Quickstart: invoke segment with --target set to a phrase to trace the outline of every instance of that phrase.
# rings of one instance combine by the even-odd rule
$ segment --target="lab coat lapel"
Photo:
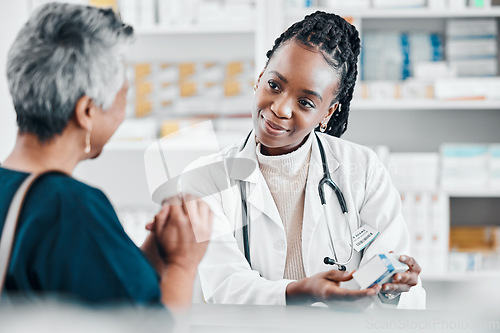
[[[254,206],[254,208],[263,213],[268,217],[282,229],[284,229],[283,224],[273,197],[262,174],[260,174],[259,181],[255,184],[251,184],[250,189],[250,194],[248,198],[248,203]]]
[[[323,176],[323,170],[321,157],[316,136],[313,141],[310,165],[307,180],[304,208],[303,229],[302,236],[303,258],[308,258],[309,250],[312,243],[312,237],[318,223],[324,214],[319,195],[318,189],[318,185]],[[327,159],[329,169],[332,179],[335,172],[338,168],[340,164],[334,156],[334,153],[329,144],[325,138],[320,138],[324,148]],[[328,189],[325,192],[325,199],[328,204],[332,199],[332,191]],[[307,263],[304,261],[306,272],[307,273]]]
[[[234,163],[232,167],[228,167],[228,173],[231,179],[239,181],[244,181],[247,188],[247,202],[251,205],[258,211],[263,213],[281,228],[283,229],[282,221],[278,210],[271,193],[263,176],[258,166],[257,157],[255,151],[256,147],[253,132],[243,150],[242,150],[235,154]],[[250,175],[246,177],[242,175],[238,166],[238,161],[240,160],[246,161],[251,160],[255,163],[255,170]],[[253,214],[254,218],[258,216],[258,214]]]

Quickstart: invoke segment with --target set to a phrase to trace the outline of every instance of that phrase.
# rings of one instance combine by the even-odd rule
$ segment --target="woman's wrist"
[[[175,263],[168,263],[163,272],[161,279],[162,301],[165,305],[176,313],[183,312],[189,308],[191,303],[193,290],[193,286],[196,275],[196,268],[193,269],[184,265],[179,265]]]
[[[179,274],[183,274],[187,277],[195,277],[197,273],[197,265],[182,263],[175,261],[168,261],[165,267],[165,271],[169,270],[172,271],[179,272]]]

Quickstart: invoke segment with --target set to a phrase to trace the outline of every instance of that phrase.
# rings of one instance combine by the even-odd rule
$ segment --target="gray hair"
[[[121,57],[123,53],[123,46],[133,38],[133,28],[122,23],[112,10],[64,3],[49,3],[38,8],[21,29],[9,51],[7,65],[7,79],[17,116],[17,122],[21,133],[27,132],[35,134],[42,142],[49,140],[64,130],[73,114],[78,99],[85,95],[93,99],[94,103],[104,109],[108,109],[112,104],[125,79],[124,66]]]

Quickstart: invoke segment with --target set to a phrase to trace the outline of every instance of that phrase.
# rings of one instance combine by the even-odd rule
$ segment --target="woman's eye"
[[[272,81],[268,81],[268,83],[271,89],[275,90],[279,90],[279,86],[275,83]]]
[[[314,105],[310,102],[306,100],[299,100],[299,104],[304,107],[307,108],[314,108]]]

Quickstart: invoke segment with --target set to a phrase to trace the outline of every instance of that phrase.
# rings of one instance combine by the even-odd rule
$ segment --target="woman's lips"
[[[287,129],[268,120],[263,116],[262,117],[263,126],[267,133],[274,136],[280,135],[285,133],[288,131]]]

